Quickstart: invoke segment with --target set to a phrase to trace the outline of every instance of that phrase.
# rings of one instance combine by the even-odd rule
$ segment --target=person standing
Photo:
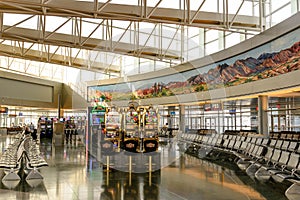
[[[31,122],[29,126],[29,127],[32,133],[34,130],[34,124]]]

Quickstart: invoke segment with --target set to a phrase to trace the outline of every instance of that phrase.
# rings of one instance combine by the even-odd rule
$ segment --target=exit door
[[[200,129],[202,127],[201,122],[201,117],[191,117],[190,123],[192,123],[190,125],[191,129]]]
[[[224,119],[224,131],[227,130],[236,130],[236,123],[234,115],[230,115],[232,116],[225,116]]]
[[[217,128],[217,118],[215,117],[208,117],[206,118],[205,119],[205,128],[208,129],[216,129],[217,130],[216,126]]]

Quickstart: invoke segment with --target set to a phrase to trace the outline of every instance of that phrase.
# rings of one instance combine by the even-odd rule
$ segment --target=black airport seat
[[[0,168],[7,169],[11,170],[9,171],[14,171],[19,169],[21,164],[22,154],[23,154],[22,149],[20,146],[23,145],[20,141],[18,141],[9,146],[3,154],[0,160]]]
[[[258,170],[256,171],[255,176],[258,180],[262,181],[266,181],[270,179],[272,174],[276,173],[274,172],[282,168],[283,169],[286,165],[289,159],[290,153],[286,151],[282,151],[278,149],[275,149],[274,152],[274,160],[277,159],[279,153],[280,157],[279,160],[275,162],[273,160],[273,165],[269,166],[270,165],[263,166]]]
[[[291,152],[286,151],[282,151],[281,154],[280,158],[277,164],[277,165],[272,168],[269,168],[268,171],[272,174],[274,174],[284,171],[284,170],[288,164],[289,158],[290,160]]]
[[[300,155],[296,153],[291,153],[289,159],[289,160],[286,166],[282,169],[277,171],[273,171],[273,173],[272,178],[277,182],[282,182],[286,180],[292,180],[294,179],[299,180],[300,177],[299,172],[300,168],[299,159]]]
[[[31,137],[25,137],[23,142],[24,144],[24,154],[26,166],[25,169],[24,168],[26,174],[29,174],[26,176],[26,180],[35,179],[43,179],[42,175],[39,173],[38,169],[42,167],[48,166],[48,164],[40,155],[39,147],[37,145],[35,141],[33,141]],[[29,172],[29,173],[27,172],[28,170]]]
[[[276,143],[277,143],[277,139],[271,139],[269,145],[271,147],[275,147]]]
[[[290,141],[290,143],[287,150],[291,152],[292,152],[296,151],[299,145],[299,142],[295,141]]]
[[[285,151],[287,151],[291,141],[287,140],[284,140],[281,146],[281,149]]]
[[[275,148],[280,149],[281,149],[281,147],[284,141],[283,139],[279,139],[279,141],[278,139],[275,145]]]
[[[297,132],[293,134],[293,140],[295,141],[299,141],[300,139],[300,132]]]

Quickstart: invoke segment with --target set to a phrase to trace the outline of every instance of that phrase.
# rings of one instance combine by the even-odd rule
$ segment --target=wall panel
[[[11,98],[23,100],[36,101],[47,102],[52,103],[53,101],[53,95],[54,87],[52,86],[33,83],[23,81],[4,78],[0,78],[0,97],[5,98]]]

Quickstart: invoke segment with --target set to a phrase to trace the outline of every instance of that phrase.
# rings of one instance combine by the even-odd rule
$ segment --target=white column
[[[298,0],[291,0],[291,13],[294,14],[298,12],[300,8],[300,1]]]
[[[268,106],[268,96],[264,95],[262,95],[258,97],[258,133],[264,135],[264,136],[268,136],[269,135],[268,124],[268,112],[267,114]]]
[[[185,107],[184,105],[180,105],[179,108],[179,131],[184,132],[185,130]]]

